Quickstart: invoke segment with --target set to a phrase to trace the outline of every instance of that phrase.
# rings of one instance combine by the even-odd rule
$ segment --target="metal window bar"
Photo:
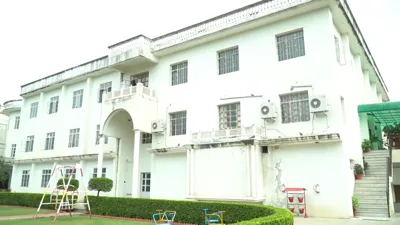
[[[219,75],[225,74],[227,73],[234,72],[239,70],[239,52],[238,47],[236,47],[234,48],[222,51],[218,53],[219,71]]]
[[[170,116],[170,135],[172,136],[181,135],[185,135],[186,133],[186,111],[182,111],[182,112],[171,113]]]
[[[282,61],[303,56],[305,55],[305,51],[304,36],[303,30],[299,30],[301,31],[298,31],[282,35],[280,35],[276,37],[278,49],[278,55],[279,61]]]

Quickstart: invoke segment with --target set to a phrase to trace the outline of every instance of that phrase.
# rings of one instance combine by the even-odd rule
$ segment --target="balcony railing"
[[[154,100],[156,99],[155,92],[153,89],[143,86],[142,82],[135,85],[137,86],[130,86],[124,87],[124,86],[119,90],[109,92],[104,94],[104,98],[106,102],[108,101],[128,98],[134,96],[138,96]]]
[[[264,137],[265,136],[262,128],[254,126],[242,126],[244,127],[237,128],[218,130],[204,131],[192,132],[191,134],[191,138],[193,142],[198,143],[206,143],[221,142],[238,140],[255,139],[260,139]]]

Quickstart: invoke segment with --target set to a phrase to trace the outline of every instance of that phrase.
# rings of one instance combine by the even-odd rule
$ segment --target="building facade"
[[[360,103],[389,101],[387,90],[377,67],[346,2],[333,0],[270,0],[256,3],[189,27],[152,39],[141,35],[110,46],[108,55],[22,86],[23,103],[18,110],[9,113],[10,124],[20,121],[18,130],[9,128],[6,153],[14,158],[12,192],[42,192],[48,181],[51,171],[55,164],[69,165],[78,163],[84,168],[86,181],[92,177],[104,176],[113,179],[114,187],[109,196],[250,202],[286,207],[286,194],[281,191],[286,187],[307,188],[307,209],[310,216],[343,218],[353,216],[351,198],[354,188],[354,178],[350,161],[362,162],[360,126],[367,121],[357,115],[357,107]]]

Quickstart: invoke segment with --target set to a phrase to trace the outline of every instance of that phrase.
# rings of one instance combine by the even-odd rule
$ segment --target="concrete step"
[[[386,187],[371,187],[357,186],[354,188],[354,192],[358,193],[363,192],[372,192],[381,193],[381,192],[386,194]]]
[[[355,188],[361,187],[366,188],[386,188],[386,182],[370,182],[367,180],[368,181],[362,180],[356,180],[356,183]]]
[[[355,195],[361,202],[361,200],[370,201],[386,201],[384,202],[388,201],[386,199],[386,194],[384,195],[368,195],[358,194],[354,193],[354,197]]]
[[[383,217],[388,216],[388,211],[387,207],[385,208],[362,208],[360,204],[360,208],[358,210],[357,208],[358,216],[362,216],[379,217]]]
[[[377,213],[371,212],[373,213],[369,212],[358,212],[358,209],[357,212],[357,217],[369,217],[374,218],[372,217],[383,218],[388,218],[388,217],[387,213]]]
[[[360,206],[363,205],[376,205],[380,206],[385,207],[387,206],[387,202],[386,198],[374,199],[369,199],[366,195],[365,197],[359,198],[359,202]]]
[[[358,197],[358,196],[362,197],[363,196],[381,196],[385,198],[386,198],[386,191],[380,191],[372,190],[374,191],[368,190],[360,190],[355,188],[354,193],[354,195]]]
[[[395,202],[394,207],[396,213],[400,213],[400,203],[396,203]]]
[[[363,176],[361,180],[355,180],[356,187],[357,185],[372,184],[384,184],[386,187],[386,181],[385,177],[374,177],[374,179],[368,179],[371,177],[367,176]],[[380,179],[377,178],[382,178]]]

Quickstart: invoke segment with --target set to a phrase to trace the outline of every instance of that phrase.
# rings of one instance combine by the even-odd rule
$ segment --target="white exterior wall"
[[[14,129],[15,121],[16,117],[19,116],[20,116],[20,112],[16,111],[17,112],[13,112],[9,115],[8,128],[6,138],[4,156],[7,157],[11,157],[11,152],[12,144],[16,144],[16,155],[17,155],[19,151],[21,144],[20,146],[19,136],[19,132],[21,128],[21,124],[22,122],[20,120],[20,129]]]
[[[5,155],[6,143],[7,134],[9,118],[5,116],[0,114],[0,156],[4,156]]]
[[[331,10],[324,8],[303,15],[269,24],[174,53],[161,57],[155,66],[133,68],[126,76],[149,71],[149,87],[156,92],[157,104],[140,105],[148,100],[134,98],[114,103],[97,103],[99,84],[112,81],[112,90],[120,90],[120,72],[95,72],[91,77],[72,84],[66,84],[50,91],[45,91],[35,96],[25,98],[21,114],[21,130],[18,138],[23,146],[27,135],[35,135],[34,153],[17,153],[16,160],[97,153],[103,145],[95,145],[96,124],[101,124],[102,132],[109,136],[109,143],[104,146],[104,152],[118,152],[116,138],[120,139],[118,167],[115,159],[104,159],[101,166],[107,168],[107,177],[113,179],[118,189],[104,195],[128,196],[133,195],[135,165],[139,173],[151,172],[151,198],[180,199],[203,197],[222,200],[227,198],[243,200],[253,198],[260,202],[284,207],[284,195],[280,192],[281,185],[288,187],[302,187],[307,189],[308,216],[335,217],[352,217],[351,198],[354,186],[354,178],[349,158],[362,163],[360,141],[365,134],[359,134],[360,124],[357,112],[357,104],[379,101],[375,86],[368,80],[369,76],[362,68],[359,56],[352,55],[348,36],[339,33],[339,29],[334,25]],[[297,145],[271,148],[268,154],[261,154],[260,147],[238,147],[191,150],[187,153],[156,155],[145,151],[151,146],[140,144],[139,161],[134,156],[134,130],[139,128],[146,132],[150,131],[149,122],[156,119],[164,120],[167,128],[164,136],[153,136],[152,148],[176,147],[191,143],[189,132],[218,130],[218,105],[234,102],[241,102],[241,126],[265,126],[260,117],[259,106],[264,99],[277,103],[279,117],[275,123],[268,123],[265,129],[268,138],[289,137],[316,134],[339,133],[343,143]],[[290,93],[291,85],[312,85],[312,88],[296,88],[293,92],[308,90],[309,95],[326,95],[330,109],[326,117],[318,117],[307,122],[282,124],[279,95]],[[40,164],[14,164],[12,191],[40,192],[40,170],[51,167],[52,163]],[[305,56],[278,62],[276,35],[301,28],[304,32]],[[218,65],[217,52],[238,45],[239,53],[239,71],[218,76]],[[187,135],[170,136],[168,113],[187,110]],[[171,65],[183,61],[188,61],[188,83],[171,86]],[[68,148],[69,129],[81,128],[79,148]],[[91,172],[100,164],[94,159],[86,161],[62,162],[69,164],[81,163],[86,172],[85,180],[89,179]],[[48,100],[55,95],[60,95],[59,112],[50,116],[46,113]],[[72,109],[72,92],[84,88],[83,108]],[[24,169],[31,170],[36,180],[31,182],[29,188],[20,188],[21,174]],[[43,151],[46,132],[56,132],[55,150]],[[335,53],[334,35],[340,36],[342,62],[337,63]],[[30,103],[39,100],[38,118],[29,119]],[[263,99],[253,98],[234,100],[221,100],[220,98],[247,95],[263,95]],[[312,189],[318,183],[322,191],[317,195]],[[126,120],[130,115],[133,125]],[[129,116],[120,112],[128,112]]]

